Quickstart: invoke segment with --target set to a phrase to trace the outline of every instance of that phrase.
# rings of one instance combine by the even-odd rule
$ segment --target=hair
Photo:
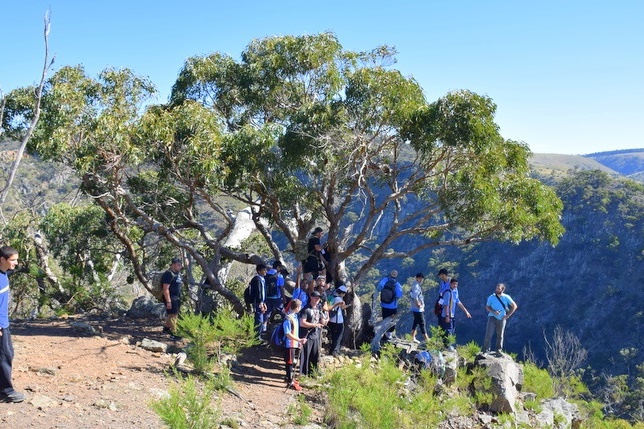
[[[256,271],[259,272],[259,271],[267,268],[266,265],[262,264],[257,264],[256,267]]]
[[[456,278],[452,278],[450,281],[450,284],[454,283],[458,283],[458,280]]]
[[[302,301],[296,298],[291,300],[290,303],[289,309],[294,311],[295,312],[300,309],[301,309],[302,303]]]
[[[0,250],[0,257],[5,259],[9,259],[10,257],[19,253],[16,249],[10,246],[3,246]]]
[[[448,275],[448,273],[447,269],[443,268],[439,270],[438,275],[440,276],[441,274]]]
[[[499,283],[495,286],[497,287],[501,287],[502,288],[502,292],[505,291],[506,287],[504,283]]]

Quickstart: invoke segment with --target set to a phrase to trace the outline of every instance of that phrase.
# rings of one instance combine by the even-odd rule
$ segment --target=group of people
[[[437,325],[442,328],[444,346],[452,350],[454,345],[450,343],[450,338],[454,338],[456,326],[455,322],[456,310],[458,306],[469,319],[471,315],[459,298],[458,281],[455,277],[450,278],[447,269],[441,268],[438,273],[439,282],[437,299],[434,310],[437,320]],[[485,308],[487,312],[487,322],[483,348],[483,352],[490,352],[492,338],[496,334],[496,349],[499,353],[503,347],[506,322],[519,307],[509,295],[505,294],[505,286],[502,282],[495,286],[495,292],[488,297]],[[418,330],[426,342],[429,340],[424,318],[425,302],[422,284],[425,278],[424,273],[417,273],[409,294],[413,319],[411,334],[412,341],[420,343],[416,336]],[[383,319],[397,314],[398,302],[403,296],[402,285],[397,281],[398,271],[392,270],[388,276],[383,278],[378,284],[376,289],[380,294],[380,302]],[[384,334],[385,340],[389,340],[396,329],[394,325]]]
[[[317,369],[322,347],[322,339],[326,328],[329,338],[329,354],[338,356],[344,331],[344,311],[349,305],[343,300],[349,289],[341,282],[331,291],[332,282],[327,273],[328,254],[321,242],[322,228],[316,227],[312,233],[307,246],[307,256],[302,262],[302,269],[298,276],[290,299],[285,292],[285,277],[289,274],[282,262],[277,259],[270,268],[263,264],[256,265],[256,273],[250,281],[245,297],[254,314],[258,337],[267,340],[269,323],[278,317],[283,326],[285,341],[284,356],[287,388],[302,390],[294,375],[294,366],[299,355],[299,373],[307,376]],[[442,329],[445,348],[453,349],[450,339],[454,339],[456,308],[460,308],[468,319],[472,316],[459,298],[458,279],[449,276],[449,272],[443,268],[438,271],[438,295],[434,310],[438,324]],[[491,340],[496,333],[496,350],[502,350],[506,320],[517,310],[517,305],[505,291],[505,286],[500,282],[485,304],[488,315],[483,351],[490,351]],[[168,315],[163,331],[176,338],[174,331],[179,310],[182,260],[176,257],[162,278],[163,297]],[[425,298],[422,285],[425,279],[424,273],[417,273],[409,294],[413,322],[411,330],[412,342],[421,343],[416,337],[419,332],[425,341],[430,340],[425,321]],[[375,286],[379,294],[383,320],[398,313],[398,301],[403,297],[403,288],[399,281],[397,270],[393,270]],[[383,337],[385,341],[390,340],[395,331],[395,325],[389,328]]]
[[[324,267],[307,265],[306,260],[302,264],[303,268],[302,279],[299,278],[289,300],[284,290],[285,283],[284,276],[287,272],[280,261],[275,261],[270,270],[263,264],[256,265],[256,274],[249,283],[250,305],[254,312],[259,338],[267,339],[269,322],[279,316],[282,324],[285,337],[284,359],[286,367],[286,379],[287,387],[298,391],[302,388],[294,376],[294,366],[299,355],[299,374],[310,375],[317,369],[322,348],[322,339],[326,328],[329,338],[329,355],[339,355],[341,342],[344,331],[344,311],[349,305],[343,300],[348,290],[346,285],[338,283],[332,291],[330,282],[328,282]]]

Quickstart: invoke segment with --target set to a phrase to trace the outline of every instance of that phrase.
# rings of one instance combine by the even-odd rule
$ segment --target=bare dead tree
[[[587,350],[582,345],[578,338],[571,331],[566,331],[559,325],[554,328],[552,339],[549,339],[545,331],[543,332],[545,343],[546,358],[549,372],[555,376],[567,376],[572,375],[573,371],[581,366],[586,359],[588,354]]]
[[[35,100],[34,113],[26,133],[22,137],[20,145],[16,153],[16,157],[13,164],[6,182],[0,193],[0,214],[5,224],[7,224],[1,209],[5,202],[9,191],[13,183],[25,149],[28,142],[31,137],[40,117],[42,96],[47,74],[54,63],[55,56],[49,59],[49,45],[48,40],[50,29],[50,11],[46,11],[44,19],[44,43],[45,47],[44,62],[40,82],[35,91]],[[4,112],[4,108],[6,101],[5,97],[1,97],[0,108],[0,120]]]

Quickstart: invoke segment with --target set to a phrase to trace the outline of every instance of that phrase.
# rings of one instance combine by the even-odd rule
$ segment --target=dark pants
[[[310,375],[315,368],[317,370],[320,353],[321,338],[319,333],[312,338],[309,336],[306,343],[302,347],[300,361],[300,373],[304,375]]]
[[[423,336],[426,335],[426,332],[424,316],[424,312],[419,312],[413,311],[412,314],[413,314],[413,318],[412,331],[413,331],[418,327],[420,328],[420,332]]]
[[[0,392],[7,394],[11,393],[14,391],[12,383],[12,363],[14,355],[14,350],[11,337],[10,328],[2,328],[2,335],[0,338]]]
[[[284,358],[286,366],[286,382],[290,384],[293,380],[293,370],[295,359],[297,349],[291,348],[285,348],[284,353]]]
[[[397,314],[397,308],[392,309],[381,307],[382,313],[382,318],[384,319],[393,315]],[[393,326],[387,330],[387,333],[393,333],[395,330],[395,325]]]
[[[328,326],[331,337],[330,354],[335,355],[339,354],[341,349],[341,343],[343,335],[344,329],[344,323],[339,323],[329,322]]]

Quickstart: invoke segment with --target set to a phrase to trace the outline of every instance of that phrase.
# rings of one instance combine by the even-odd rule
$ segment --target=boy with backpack
[[[396,279],[398,275],[397,270],[392,270],[389,276],[382,279],[377,286],[377,291],[380,292],[380,296],[382,315],[382,319],[395,315],[397,312],[397,301],[401,298],[403,293],[401,284]],[[389,340],[395,331],[395,326],[392,326],[385,334],[386,339]]]
[[[287,389],[291,388],[297,391],[303,390],[298,381],[294,378],[293,371],[295,361],[296,351],[306,344],[307,340],[306,338],[299,339],[299,327],[298,314],[301,309],[301,301],[297,299],[293,299],[290,303],[288,312],[285,319],[282,323],[284,332],[284,357],[286,368],[286,375]]]

